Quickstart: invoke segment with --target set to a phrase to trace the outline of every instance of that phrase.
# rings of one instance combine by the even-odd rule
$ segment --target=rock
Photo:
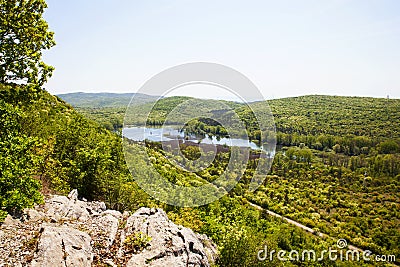
[[[87,208],[87,203],[82,201],[76,200],[70,200],[69,198],[61,196],[56,196],[46,201],[45,207],[47,215],[51,218],[55,219],[57,221],[61,219],[75,220],[79,220],[84,221],[90,218],[90,214]]]
[[[126,219],[131,215],[129,211],[124,211],[122,215],[124,219]]]
[[[19,220],[15,219],[10,215],[7,215],[7,216],[4,220],[2,224],[3,227],[9,226],[13,226],[19,224],[20,222]]]
[[[87,209],[91,215],[97,215],[107,210],[106,206],[104,202],[100,202],[95,201],[91,202],[83,202],[86,203]]]
[[[77,201],[78,199],[78,191],[77,189],[73,189],[68,195],[68,198],[73,201]]]
[[[98,201],[90,202],[82,201],[78,200],[78,193],[76,188],[69,193],[68,197],[62,196],[54,196],[46,201],[45,208],[48,216],[58,222],[60,219],[69,220],[76,220],[85,221],[89,219],[91,215],[95,216],[99,215],[106,210],[106,206],[104,202],[96,202]],[[114,215],[116,215],[120,212],[115,211]]]
[[[117,219],[122,219],[122,215],[121,212],[114,210],[108,210],[104,211],[101,215],[110,215],[116,218]]]
[[[106,215],[95,218],[94,223],[102,228],[101,229],[102,234],[104,234],[106,238],[106,242],[105,247],[107,250],[112,245],[115,239],[118,229],[119,222],[117,218],[116,218],[110,214],[106,214]]]
[[[215,261],[217,256],[217,249],[215,245],[207,236],[197,234],[188,228],[177,225],[170,221],[164,211],[160,209],[141,208],[133,214],[106,209],[106,205],[102,202],[87,202],[79,200],[77,190],[72,190],[68,197],[55,195],[45,200],[45,205],[40,205],[32,209],[26,209],[19,220],[8,216],[0,229],[0,266],[30,266],[34,267],[43,266],[106,266],[202,266],[207,267]]]
[[[115,267],[119,267],[110,259],[108,259],[103,262],[106,264],[108,265],[106,266]]]
[[[207,235],[203,234],[196,234],[199,240],[200,240],[204,247],[204,249],[209,260],[210,261],[214,263],[215,263],[218,257],[218,250],[217,246]]]
[[[128,267],[141,266],[210,266],[210,262],[206,254],[214,252],[211,250],[206,250],[201,240],[191,229],[175,225],[168,218],[165,212],[160,209],[141,208],[128,218],[126,226],[122,245],[124,245],[128,237],[140,233],[145,235],[151,237],[148,246],[141,252],[132,256],[127,265]],[[210,260],[215,259],[217,255],[210,255]]]
[[[43,219],[46,215],[42,212],[38,212],[37,210],[33,209],[28,209],[24,211],[24,212],[26,216],[28,221],[39,221]]]
[[[93,260],[92,249],[90,243],[91,239],[89,235],[85,233],[69,227],[61,227],[45,226],[41,234],[36,253],[32,262],[32,267],[40,267],[51,266],[55,267],[84,266],[90,266]]]

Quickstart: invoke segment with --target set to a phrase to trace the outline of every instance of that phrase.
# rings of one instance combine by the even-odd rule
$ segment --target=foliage
[[[35,151],[38,147],[37,138],[28,137],[21,132],[21,127],[19,123],[23,115],[19,109],[0,100],[0,207],[1,209],[0,220],[5,217],[5,212],[15,213],[27,207],[32,207],[35,203],[43,201],[40,192],[40,182],[32,178],[38,159]]]
[[[398,153],[399,137],[399,101],[382,99],[312,96],[271,101],[270,106],[274,110],[278,132],[277,136],[278,148],[271,171],[263,185],[254,193],[247,192],[247,188],[258,159],[251,158],[243,178],[230,193],[218,201],[198,208],[185,208],[171,207],[158,202],[147,195],[136,183],[136,178],[143,177],[151,182],[156,171],[160,173],[173,183],[185,186],[198,186],[216,179],[225,169],[230,156],[230,149],[220,150],[211,165],[197,172],[187,172],[170,163],[187,161],[198,157],[198,149],[190,145],[181,146],[182,156],[176,157],[167,151],[162,151],[159,143],[147,142],[145,147],[126,140],[126,160],[133,165],[130,176],[126,167],[119,134],[107,131],[101,126],[108,122],[113,126],[108,128],[115,130],[112,120],[116,118],[122,120],[123,110],[118,108],[96,109],[82,109],[86,115],[99,121],[94,122],[79,114],[58,98],[50,95],[46,92],[17,86],[3,86],[0,95],[8,109],[15,108],[22,116],[8,121],[19,121],[21,135],[34,142],[30,148],[37,164],[32,168],[32,174],[46,186],[65,192],[72,188],[78,188],[85,198],[105,200],[109,206],[121,210],[134,210],[141,206],[158,206],[164,208],[172,220],[209,236],[218,244],[221,254],[217,264],[224,266],[365,266],[364,262],[305,262],[257,261],[257,251],[267,245],[270,250],[313,249],[320,251],[336,244],[331,239],[321,240],[249,206],[248,202],[255,203],[325,233],[335,238],[344,238],[352,244],[378,253],[399,255],[399,228],[400,157]],[[250,131],[254,129],[250,112],[237,102],[233,106],[247,118]],[[201,118],[188,124],[193,130],[215,126]],[[156,108],[165,113],[183,99],[177,98],[161,104]],[[131,236],[132,243],[146,244],[144,236]],[[152,118],[155,122],[162,120],[162,114],[155,112]],[[252,109],[263,109],[262,103],[252,103]],[[358,111],[348,115],[349,109]],[[111,115],[101,119],[102,113]],[[140,114],[142,107],[135,107]]]
[[[138,232],[130,235],[129,235],[125,238],[124,245],[127,250],[137,253],[141,251],[147,247],[152,239],[153,238],[141,232]]]
[[[344,238],[356,246],[374,251],[374,253],[399,255],[400,226],[399,199],[400,156],[398,152],[399,140],[399,100],[319,96],[310,96],[270,101],[270,105],[275,112],[278,148],[271,171],[264,183],[255,193],[249,193],[246,189],[258,159],[250,159],[247,170],[241,181],[229,195],[232,198],[243,198],[336,238]],[[243,221],[244,214],[230,210],[223,213],[236,215],[231,221],[221,220],[218,209],[206,215],[200,211],[215,205],[211,204],[205,207],[191,211],[179,209],[170,211],[171,217],[178,222],[189,226],[196,224],[187,219],[189,211],[202,220],[201,231],[212,237],[219,245],[221,252],[220,265],[225,266],[255,266],[254,253],[248,255],[241,249],[231,249],[237,247],[256,247],[251,241],[260,239],[260,229],[254,233],[255,226]],[[229,151],[221,151],[208,168],[196,173],[184,173],[168,161],[180,162],[192,158],[196,158],[197,149],[188,145],[180,146],[184,158],[174,156],[165,151],[160,150],[161,146],[148,142],[149,146],[147,151],[156,170],[176,184],[183,185],[190,185],[197,181],[212,181],[224,172],[226,159],[229,159]],[[291,239],[277,241],[276,234],[267,238],[261,234],[263,240],[276,240],[272,247],[290,247],[297,242]],[[201,130],[214,125],[201,124],[198,118],[187,125]],[[161,105],[160,113],[155,112],[152,116],[162,118],[162,112],[172,108],[168,105],[172,100]],[[253,109],[263,109],[262,103],[251,104]],[[237,210],[245,209],[244,204],[238,204]],[[239,112],[249,112],[245,109],[239,108]],[[226,209],[227,202],[220,201]],[[356,108],[357,113],[348,112]],[[307,247],[314,247],[312,241]],[[137,168],[137,176],[142,172]],[[358,266],[364,263],[353,263]]]
[[[83,108],[77,107],[76,110],[81,114],[88,118],[97,122],[106,129],[110,131],[116,132],[120,132],[123,126],[123,120],[125,113],[125,109],[123,108],[108,107],[100,108]]]
[[[399,151],[399,144],[393,140],[388,140],[381,142],[379,145],[380,151],[384,154],[391,154],[398,153]]]
[[[53,39],[54,32],[49,31],[47,22],[42,17],[44,11],[48,4],[43,0],[1,0],[0,3],[0,67],[0,82],[4,84],[14,82],[25,83],[42,86],[51,75],[54,68],[41,61],[42,54],[42,50],[49,49],[56,44]]]
[[[232,192],[218,201],[198,208],[182,208],[159,204],[168,212],[168,216],[177,223],[194,229],[211,237],[218,244],[221,255],[218,264],[222,266],[279,266],[284,263],[277,261],[258,261],[256,252],[268,245],[269,250],[314,249],[318,251],[335,246],[334,242],[319,240],[272,217],[265,213],[255,210],[248,206],[248,201],[253,202],[328,234],[335,238],[345,238],[352,244],[372,250],[376,253],[397,253],[398,231],[396,230],[398,217],[396,196],[384,199],[384,210],[380,210],[382,206],[378,205],[373,206],[368,204],[371,199],[360,184],[352,185],[352,180],[343,180],[343,185],[336,184],[335,180],[329,170],[323,171],[324,165],[318,163],[320,157],[311,149],[313,155],[310,162],[289,158],[279,151],[274,167],[273,175],[269,175],[264,185],[254,194],[246,192],[246,186],[253,164],[249,164],[250,169]],[[147,151],[140,145],[132,143],[127,148],[127,158],[137,163],[133,171],[133,178],[142,175],[151,178],[150,166],[140,160],[140,153],[147,153],[155,169],[161,172],[168,166],[163,174],[168,178],[173,177],[176,184],[189,185],[195,181],[210,180],[214,170],[223,171],[226,158],[219,155],[209,168],[196,173],[185,173],[167,162],[172,159],[170,154],[159,151],[160,147],[155,144],[147,147]],[[308,263],[307,266],[332,266],[332,261],[314,263]],[[372,179],[367,186],[377,194],[388,187],[371,187]],[[336,264],[340,266],[364,266],[363,262],[356,263]],[[362,222],[367,213],[371,218],[365,219],[371,223]],[[389,192],[396,193],[396,186]],[[354,197],[354,190],[361,192]],[[298,154],[301,148],[293,148]],[[299,262],[286,263],[290,266]],[[161,193],[163,188],[155,188]],[[351,170],[342,171],[351,174]],[[382,216],[385,209],[387,216]],[[384,231],[376,231],[377,227]],[[286,174],[282,171],[287,167]]]
[[[79,108],[92,108],[96,109],[109,108],[125,108],[129,104],[133,105],[138,104],[142,104],[156,100],[159,97],[147,95],[139,93],[125,93],[121,94],[111,93],[85,93],[79,92],[77,93],[70,93],[57,95],[62,99],[70,104],[74,107]],[[131,103],[132,97],[134,97],[132,102]]]
[[[20,161],[24,171],[29,172],[36,178],[36,182],[40,181],[48,190],[54,190],[64,194],[73,188],[77,188],[82,196],[88,199],[102,199],[112,206],[116,203],[120,195],[119,191],[128,174],[123,156],[120,136],[105,129],[96,123],[85,118],[59,99],[42,90],[32,90],[27,86],[0,86],[0,98],[20,111],[21,117],[10,118],[10,123],[19,122],[19,135],[11,142],[15,146],[7,148],[3,146],[7,154],[6,159],[11,160],[12,156],[8,154],[16,145],[22,137],[26,136],[25,140],[35,140],[35,148],[30,155],[36,156],[35,165],[31,169],[29,164]],[[22,153],[22,148],[20,153],[11,154],[17,157]],[[28,151],[28,144],[26,144],[24,149]],[[4,158],[3,163],[7,162]]]

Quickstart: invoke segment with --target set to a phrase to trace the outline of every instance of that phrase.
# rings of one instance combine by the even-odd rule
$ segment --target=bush
[[[395,141],[391,140],[386,140],[388,141],[381,142],[379,145],[379,146],[381,153],[386,154],[397,153],[399,150],[399,146]]]
[[[132,235],[127,236],[124,242],[125,247],[130,251],[132,251],[136,253],[141,251],[147,247],[152,239],[151,237],[141,232],[137,232],[139,233],[130,234]]]
[[[0,214],[0,220],[5,217],[6,212],[13,213],[18,212],[28,207],[32,207],[36,203],[41,202],[43,198],[40,193],[41,185],[39,181],[33,178],[34,171],[38,158],[35,153],[35,149],[39,148],[39,142],[34,138],[21,135],[19,122],[22,117],[22,113],[16,108],[9,104],[0,101],[0,208],[2,211]]]

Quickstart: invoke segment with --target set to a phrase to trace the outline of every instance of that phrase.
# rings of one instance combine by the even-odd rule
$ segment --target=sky
[[[400,98],[400,1],[394,0],[343,0],[261,1],[207,0],[202,1],[188,0],[158,0],[154,1],[122,0],[115,1],[107,0],[47,0],[48,6],[44,16],[55,35],[57,45],[44,53],[44,61],[57,68],[45,88],[53,94],[76,92],[111,92],[118,93],[135,92],[151,77],[164,70],[180,64],[192,62],[210,62],[222,64],[232,68],[247,76],[258,88],[267,99],[314,94],[385,97]],[[190,88],[184,94],[217,98],[230,98],[222,91],[209,89],[197,90]]]

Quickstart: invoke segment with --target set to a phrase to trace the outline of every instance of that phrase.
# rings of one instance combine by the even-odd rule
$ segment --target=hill
[[[1,171],[0,171],[2,183],[8,179],[7,183],[2,185],[0,198],[1,210],[13,213],[40,200],[38,190],[42,184],[46,193],[47,190],[66,193],[74,188],[79,189],[81,195],[87,199],[96,199],[101,198],[112,204],[113,190],[109,184],[117,185],[129,175],[124,163],[120,143],[120,137],[116,134],[110,132],[97,123],[86,118],[77,112],[67,103],[43,90],[37,90],[27,86],[7,85],[0,85],[1,123],[1,140],[2,147],[0,155]],[[21,184],[15,182],[19,180]],[[23,176],[26,180],[22,180]]]
[[[86,108],[99,108],[122,107],[126,107],[130,102],[133,96],[135,96],[135,100],[139,103],[144,103],[156,100],[158,97],[151,96],[143,94],[126,93],[122,94],[110,93],[88,93],[79,92],[75,93],[59,94],[58,97],[59,97],[71,105],[75,107]]]
[[[159,97],[142,94],[127,93],[123,94],[109,93],[85,93],[80,92],[76,93],[60,94],[57,96],[75,108],[80,113],[86,117],[99,123],[108,130],[116,132],[122,127],[123,119],[126,108],[130,103],[131,106],[140,105],[150,102],[156,101]],[[135,96],[133,100],[131,98]]]
[[[400,140],[400,99],[393,99],[313,95],[269,100],[269,109],[264,102],[249,103],[248,107],[239,103],[211,100],[196,100],[192,98],[172,97],[161,99],[153,109],[154,102],[150,102],[140,105],[130,105],[128,115],[134,115],[125,122],[131,124],[143,124],[148,113],[152,110],[146,122],[151,125],[160,125],[165,119],[169,111],[173,110],[175,106],[186,101],[190,100],[195,108],[184,110],[188,114],[183,114],[176,123],[181,123],[188,118],[196,118],[200,113],[212,114],[211,110],[204,110],[202,103],[206,102],[210,106],[215,106],[215,110],[220,109],[225,105],[231,106],[240,116],[245,117],[252,113],[249,108],[261,113],[271,111],[273,115],[277,132],[277,144],[283,146],[298,145],[302,143],[319,150],[332,149],[335,144],[341,145],[341,150],[345,149],[347,154],[359,154],[362,148],[371,147],[388,140]],[[114,121],[112,128],[116,129],[121,127],[125,114],[125,108],[100,108],[96,105],[90,108],[80,109],[81,112],[105,125],[111,121]],[[247,119],[249,125],[255,122]]]
[[[389,104],[382,99],[373,99],[319,96],[309,96],[271,101],[270,105],[276,117],[278,149],[270,173],[260,188],[254,193],[247,190],[258,159],[251,158],[242,179],[231,192],[217,201],[197,208],[173,207],[156,201],[136,185],[137,178],[144,177],[151,180],[155,171],[165,174],[168,179],[179,185],[196,185],[214,180],[223,172],[229,157],[229,150],[220,151],[211,165],[197,172],[188,172],[170,163],[175,156],[160,150],[158,143],[148,143],[146,149],[134,143],[128,143],[125,159],[122,152],[121,137],[101,126],[110,116],[96,122],[78,112],[63,100],[44,91],[26,87],[1,85],[0,90],[1,147],[0,151],[1,217],[6,216],[5,212],[13,214],[42,201],[40,193],[57,192],[64,195],[75,187],[85,199],[104,201],[109,208],[121,210],[135,210],[144,206],[163,208],[174,222],[209,236],[220,248],[219,266],[298,266],[300,262],[281,262],[275,258],[271,261],[259,261],[256,253],[267,245],[269,250],[314,250],[318,252],[335,246],[337,239],[343,238],[360,248],[372,250],[375,254],[399,255],[400,187],[400,169],[399,142],[395,135],[398,131],[398,100],[391,100]],[[176,98],[162,99],[154,110],[151,123],[158,124],[173,107],[188,98]],[[271,216],[269,210],[312,228],[315,236]],[[92,111],[98,112],[95,118],[100,118],[101,112],[117,111],[118,119],[123,120],[124,107],[87,108],[86,112],[90,115]],[[224,102],[232,107],[247,120],[248,125],[253,125],[250,110],[241,104]],[[335,266],[365,266],[369,263],[362,262],[335,262]],[[184,157],[194,158],[195,148],[188,146],[182,148]],[[309,266],[330,266],[332,262],[325,259],[318,263],[309,262]],[[265,103],[251,103],[251,108],[265,110]],[[335,239],[319,239],[319,232],[325,233]],[[130,175],[124,160],[134,163]],[[141,155],[149,155],[151,162],[141,160]],[[389,125],[382,121],[389,112]],[[143,107],[135,107],[139,118]],[[197,130],[213,129],[205,124]],[[218,106],[220,102],[214,100],[213,105]],[[357,111],[348,115],[349,109]]]
[[[351,135],[360,136],[395,138],[400,138],[400,99],[395,99],[360,97],[328,96],[318,95],[305,96],[277,99],[268,101],[273,113],[278,132],[289,133],[296,133],[300,135],[306,135],[329,134],[339,136]],[[253,108],[263,108],[262,103],[255,103]]]
[[[231,193],[265,209],[287,217],[315,230],[337,239],[344,238],[351,244],[377,253],[399,255],[400,231],[400,205],[400,100],[357,97],[325,96],[314,95],[291,98],[279,99],[268,101],[274,117],[277,131],[277,150],[271,170],[262,186],[254,193],[246,191],[258,159],[251,160],[244,176]],[[205,100],[195,100],[191,98],[174,97],[163,99],[156,104],[147,119],[148,125],[161,125],[171,110],[189,99],[193,109],[175,118],[177,123],[186,122],[188,117],[197,118],[201,112]],[[229,153],[223,153],[204,171],[189,174],[170,165],[167,174],[175,183],[188,184],[203,180],[212,181],[225,171],[224,158],[229,158]],[[252,109],[261,112],[269,110],[265,102],[258,102],[247,105],[232,103],[234,109],[239,116],[245,119],[249,136],[254,136],[254,119],[251,115]],[[162,168],[172,157],[179,163],[181,159],[165,152],[156,144],[148,142],[148,154],[157,159],[154,164],[159,172],[166,171]],[[129,124],[144,124],[148,110],[154,106],[148,103],[130,108]],[[201,134],[208,133],[214,134],[213,125],[207,125],[203,119],[201,123],[195,123],[189,131]],[[195,157],[195,150],[182,146],[183,154]],[[209,110],[209,115],[218,109],[218,103],[214,103],[216,110]],[[140,162],[138,158],[133,157],[127,161]]]
[[[338,136],[354,135],[355,136],[365,136],[377,138],[400,138],[400,99],[394,99],[359,97],[332,96],[316,95],[307,95],[309,96],[293,97],[269,100],[267,101],[273,114],[276,126],[278,132],[291,135],[311,135],[316,136],[323,134]],[[88,114],[100,113],[102,115],[109,113],[120,114],[116,116],[121,123],[125,114],[126,105],[122,106],[115,104],[121,96],[117,94],[108,94],[110,105],[106,108],[102,108],[102,105],[97,101],[92,102],[88,101],[84,108],[80,110]],[[150,119],[163,121],[165,115],[168,110],[172,110],[177,104],[192,98],[170,97],[159,101],[152,114],[155,118]],[[136,123],[141,123],[145,114],[153,105],[156,98],[146,98],[147,103],[140,106],[133,105],[130,111],[136,115]],[[209,102],[219,102],[225,105],[230,105],[238,110],[244,105],[242,104],[226,101],[221,101],[209,100]],[[252,109],[259,110],[265,109],[263,102],[257,102],[248,104]],[[192,114],[184,114],[193,118],[198,114],[198,109],[193,109]],[[74,105],[74,101],[69,102],[67,97],[63,97],[66,101]],[[117,99],[111,101],[114,95]],[[199,103],[208,100],[198,100]],[[94,94],[100,97],[101,94]]]

